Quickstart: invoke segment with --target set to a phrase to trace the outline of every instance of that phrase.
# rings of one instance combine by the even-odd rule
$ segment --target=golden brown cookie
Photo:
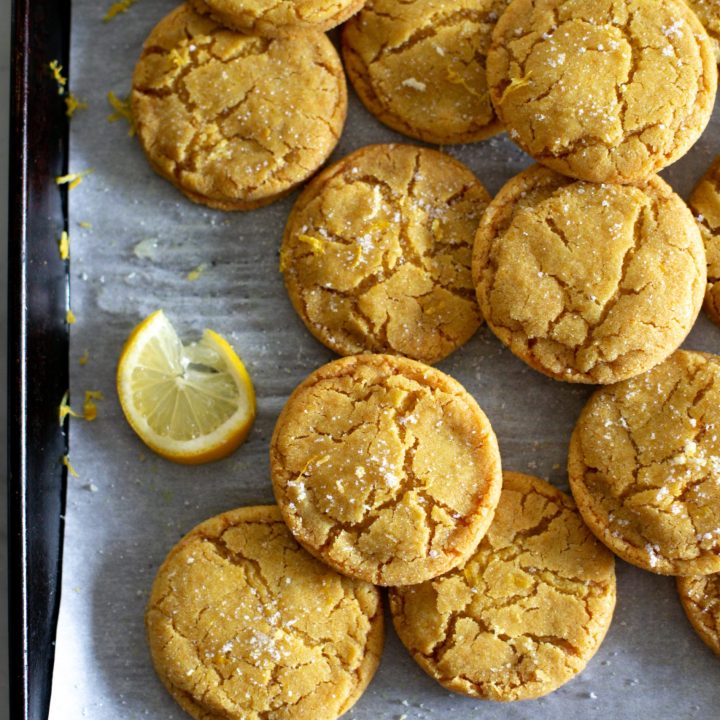
[[[490,102],[485,71],[485,60],[493,26],[510,0],[369,0],[361,12],[346,24],[343,33],[343,56],[349,77],[362,102],[381,121],[399,132],[424,141],[445,144],[476,141],[497,133],[502,129]]]
[[[640,187],[577,182],[541,166],[533,166],[508,182],[490,204],[481,221],[474,248],[473,269],[481,310],[492,331],[519,357],[538,370],[561,381],[610,384],[638,374],[659,363],[680,345],[698,316],[705,287],[705,256],[701,238],[689,209],[662,179],[654,175]]]
[[[720,571],[720,360],[718,356],[694,352],[678,351],[662,364],[642,375],[595,392],[581,413],[570,442],[568,468],[572,492],[585,521],[598,538],[624,560],[652,572],[673,575],[703,575]]]
[[[316,370],[292,393],[277,422],[270,447],[270,463],[274,492],[284,518],[297,540],[316,556],[340,572],[381,585],[403,585],[422,582],[460,565],[474,550],[490,524],[502,482],[497,442],[487,417],[460,384],[442,372],[418,362],[389,355],[359,355],[336,360]]]
[[[720,325],[720,156],[718,156],[694,189],[689,202],[691,209],[695,214],[705,246],[707,261],[707,286],[704,306],[707,313],[714,322]]]
[[[280,0],[272,3],[267,0],[189,0],[199,13],[208,14],[220,23],[241,32],[273,37],[300,30],[313,30],[326,31],[345,21],[363,7],[364,0]]]
[[[377,145],[362,148],[322,172],[309,184],[297,200],[286,226],[281,253],[281,268],[293,306],[313,336],[342,356],[365,351],[401,354],[430,363],[440,360],[469,340],[481,323],[470,267],[475,229],[490,196],[466,165],[435,150],[406,145]]]
[[[720,0],[686,0],[687,3],[695,13],[710,37],[715,54],[716,60],[720,63]]]
[[[323,163],[337,143],[345,118],[347,101],[345,80],[338,54],[324,33],[303,32],[276,39],[248,36],[229,30],[183,4],[164,18],[149,35],[133,76],[132,111],[140,142],[153,168],[193,201],[224,210],[246,210],[273,202],[308,177]]]
[[[496,25],[487,59],[487,76],[493,105],[512,138],[537,161],[567,175],[596,182],[636,183],[680,158],[700,136],[711,115],[717,86],[717,67],[711,41],[695,15],[682,0],[513,0]]]
[[[530,699],[550,693],[580,673],[599,647],[611,622],[616,596],[614,558],[588,531],[571,498],[541,479],[505,471],[501,497],[490,529],[465,566],[421,585],[390,590],[390,603],[395,627],[401,639],[419,665],[446,688],[474,697],[503,701]]]
[[[683,577],[677,577],[677,587],[682,605],[689,620],[700,637],[712,650],[715,654],[720,655],[720,573],[710,575]]]
[[[334,720],[352,706],[366,688],[378,665],[383,643],[383,615],[380,594],[372,585],[340,576],[304,552],[291,537],[276,506],[243,507],[209,519],[192,530],[171,551],[156,575],[146,614],[146,625],[153,662],[159,677],[179,704],[197,720],[240,720],[269,717],[286,720]]]

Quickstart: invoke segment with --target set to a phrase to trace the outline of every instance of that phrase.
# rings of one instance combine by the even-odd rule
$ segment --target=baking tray
[[[12,17],[11,124],[8,268],[8,474],[9,683],[11,718],[38,720],[48,715],[59,593],[66,477],[60,460],[66,451],[66,436],[58,421],[58,408],[49,399],[61,396],[68,383],[68,333],[65,321],[68,279],[66,266],[59,258],[56,241],[66,224],[66,194],[53,180],[67,168],[68,126],[63,103],[47,67],[50,57],[67,66],[69,52],[70,0],[14,0]]]
[[[332,355],[314,343],[290,309],[276,272],[279,231],[294,197],[248,215],[210,213],[189,203],[147,167],[136,143],[112,149],[127,130],[115,127],[112,143],[88,143],[80,163],[97,165],[97,173],[71,199],[107,200],[106,190],[124,188],[119,199],[133,209],[119,229],[128,237],[161,212],[183,224],[187,233],[204,232],[202,240],[221,243],[229,230],[244,244],[245,259],[223,255],[221,245],[206,250],[212,269],[194,288],[209,305],[206,323],[227,335],[227,316],[208,317],[223,308],[221,283],[237,273],[237,292],[231,310],[250,319],[237,344],[259,388],[260,414],[247,444],[224,466],[240,478],[226,495],[215,485],[222,468],[176,469],[151,457],[137,458],[140,446],[111,400],[114,362],[131,327],[155,302],[115,259],[127,260],[131,250],[108,242],[93,249],[107,265],[108,284],[93,289],[81,280],[82,256],[73,262],[74,302],[89,300],[98,317],[80,316],[70,346],[65,317],[68,287],[67,267],[58,257],[56,240],[68,223],[67,195],[53,180],[68,171],[69,138],[65,109],[46,64],[56,58],[69,76],[70,1],[16,0],[14,18],[12,195],[11,199],[9,356],[11,697],[14,718],[45,720],[48,714],[61,576],[62,536],[66,531],[65,584],[80,561],[99,570],[90,583],[63,596],[63,605],[91,613],[85,634],[79,633],[55,680],[78,676],[79,688],[71,683],[55,690],[62,711],[52,717],[110,720],[141,717],[149,704],[159,708],[151,717],[186,718],[152,676],[142,631],[142,606],[156,567],[176,539],[198,521],[236,505],[266,502],[272,498],[265,472],[268,439],[277,413],[296,381]],[[501,706],[449,695],[422,674],[389,628],[386,649],[377,678],[349,716],[358,720],[407,717],[505,718],[602,717],[715,717],[720,695],[716,662],[685,622],[670,581],[617,562],[620,602],[606,642],[585,674],[545,700]],[[508,468],[544,475],[563,488],[565,446],[572,424],[590,389],[569,387],[535,374],[509,354],[484,327],[470,343],[440,366],[463,381],[491,417]],[[57,403],[78,367],[68,368],[69,349],[80,352],[105,320],[112,321],[94,378],[109,398],[100,410],[126,463],[117,468],[129,478],[151,470],[173,478],[111,490],[106,482],[95,495],[83,490],[92,474],[69,480],[59,461],[67,451],[67,436],[58,423]],[[158,514],[172,513],[173,523],[159,528],[152,544],[145,533],[117,545],[119,560],[76,557],[78,527],[72,523],[73,502],[83,509],[112,508],[115,526],[138,530],[137,517],[155,523]],[[477,171],[492,193],[530,160],[502,137],[482,144],[445,149]],[[117,51],[110,66],[102,69],[106,82],[129,83],[130,66],[142,37],[120,26],[108,41],[76,22],[73,43],[95,53],[107,41]],[[366,113],[351,91],[350,123],[332,160],[370,142],[413,141],[388,131]],[[663,174],[683,197],[720,147],[720,117],[689,156]],[[67,661],[81,645],[98,665],[90,668],[106,686],[106,705],[79,707],[88,666]],[[178,273],[191,269],[197,246],[178,247],[161,289],[175,301]],[[703,316],[685,346],[719,352],[720,334]],[[133,6],[147,32],[169,7],[169,0],[147,1]],[[76,63],[75,78],[85,91],[89,75],[101,72],[95,62]],[[120,312],[113,313],[113,281],[132,301]],[[88,424],[73,427],[72,452],[88,441]],[[109,4],[75,0],[73,7],[101,15]],[[73,128],[79,135],[91,112],[101,122],[109,109],[93,108]],[[198,482],[204,485],[202,497],[189,504],[181,500]],[[198,298],[190,297],[169,311],[191,310]],[[137,263],[138,275],[151,277],[150,263]],[[69,633],[61,618],[59,653]],[[110,443],[99,439],[93,449],[103,454]],[[271,333],[261,322],[266,315],[275,321]],[[92,458],[78,454],[80,471]],[[107,605],[107,595],[117,596],[117,606]],[[68,524],[63,518],[69,489]],[[128,188],[128,176],[142,183]],[[120,495],[123,504],[108,504]]]

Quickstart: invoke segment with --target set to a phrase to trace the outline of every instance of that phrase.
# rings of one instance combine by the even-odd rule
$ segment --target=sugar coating
[[[717,66],[711,40],[695,15],[682,0],[514,0],[497,23],[486,62],[491,99],[499,117],[507,127],[511,138],[538,161],[566,175],[590,181],[628,183],[640,181],[683,156],[704,130],[713,108],[717,82]]]
[[[198,12],[208,14],[220,23],[243,32],[271,37],[307,29],[326,31],[345,21],[363,6],[363,0],[275,0],[271,3],[266,0],[190,0],[192,4]]]
[[[715,654],[720,655],[720,573],[715,574],[677,578],[677,588],[685,613],[696,631],[701,638]]]
[[[402,585],[421,582],[458,566],[473,551],[487,529],[498,500],[502,479],[496,438],[484,413],[459,383],[438,370],[409,359],[386,355],[357,355],[337,360],[313,372],[292,394],[279,417],[271,443],[270,462],[274,492],[284,518],[297,540],[315,555],[342,573],[382,585]]]
[[[269,717],[286,720],[333,720],[352,706],[367,686],[378,665],[383,643],[383,618],[380,594],[372,585],[338,575],[307,554],[294,541],[275,506],[246,507],[219,515],[197,526],[173,548],[157,574],[147,608],[146,623],[153,662],[162,682],[183,708],[197,719],[258,720]]]
[[[689,202],[690,207],[694,214],[705,245],[707,260],[707,284],[704,307],[710,318],[716,323],[720,325],[720,156],[718,156],[694,189]]]
[[[705,286],[705,257],[702,240],[688,208],[663,180],[655,175],[638,187],[577,182],[541,166],[533,166],[508,182],[491,203],[481,221],[474,246],[473,269],[481,310],[490,328],[513,352],[534,368],[561,381],[610,384],[638,374],[659,363],[680,345],[700,312]]]
[[[469,339],[481,323],[470,270],[472,246],[478,221],[490,198],[485,189],[469,169],[455,159],[433,150],[405,145],[375,145],[358,150],[321,173],[301,194],[287,222],[281,253],[281,266],[293,305],[313,335],[342,356],[365,351],[402,354],[431,364],[443,358]]]
[[[448,689],[474,697],[505,701],[535,698],[553,691],[580,672],[601,644],[611,621],[616,594],[613,556],[592,536],[579,515],[571,498],[539,478],[505,471],[503,488],[493,523],[477,549],[463,567],[421,585],[391,590],[390,602],[394,623],[400,638],[423,669]]]
[[[663,363],[640,376],[597,391],[590,399],[581,414],[570,441],[568,468],[571,489],[583,517],[597,537],[623,559],[651,572],[674,575],[710,574],[720,571],[720,358],[714,355],[678,350]]]
[[[720,63],[720,0],[685,0],[690,7],[696,14],[710,37],[715,54],[716,60]]]
[[[194,12],[188,5],[182,5],[165,17],[147,38],[133,77],[132,110],[139,139],[152,167],[194,201],[224,210],[246,210],[274,201],[312,174],[330,154],[338,140],[345,119],[347,102],[345,79],[337,52],[324,34],[309,31],[275,39],[240,34]]]
[[[493,135],[502,129],[490,103],[485,70],[485,60],[493,27],[510,0],[369,0],[363,9],[345,25],[343,36],[343,54],[348,75],[360,98],[370,111],[391,128],[418,139],[443,144],[476,141]]]

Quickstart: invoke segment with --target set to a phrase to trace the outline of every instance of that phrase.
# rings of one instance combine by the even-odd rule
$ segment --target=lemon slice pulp
[[[181,463],[196,464],[224,458],[235,450],[247,436],[255,417],[255,395],[251,380],[242,362],[228,342],[214,331],[205,330],[200,342],[184,345],[162,310],[158,310],[138,325],[130,335],[121,354],[117,374],[117,388],[121,406],[130,425],[149,447],[166,458]]]

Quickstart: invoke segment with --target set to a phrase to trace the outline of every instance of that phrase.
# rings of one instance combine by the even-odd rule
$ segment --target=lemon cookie
[[[487,73],[492,103],[512,138],[537,161],[572,177],[598,182],[636,183],[683,156],[701,134],[711,116],[717,84],[717,68],[712,43],[696,16],[682,0],[615,0],[599,3],[595,0],[513,0],[495,27],[487,60]]]
[[[318,369],[296,388],[279,416],[271,442],[270,461],[274,491],[283,516],[298,541],[319,558],[345,574],[385,586],[419,583],[452,569],[472,553],[488,527],[499,496],[502,479],[496,438],[487,418],[472,397],[454,379],[422,363],[391,355],[360,355],[337,360]]]
[[[289,33],[293,31],[310,29],[326,31],[343,22],[362,8],[365,0],[280,0],[276,3],[265,0],[189,0],[198,12],[208,14],[222,24],[242,32],[271,37]]]
[[[706,30],[711,40],[715,54],[716,60],[720,63],[720,0],[685,0],[693,11],[694,11]]]
[[[700,637],[716,654],[720,656],[720,574],[716,573],[712,575],[684,577],[677,578],[677,587],[682,605],[689,620]]]
[[[287,222],[281,253],[281,266],[292,304],[313,336],[343,356],[365,351],[401,354],[430,363],[438,361],[467,341],[481,324],[470,268],[473,241],[478,221],[490,197],[469,169],[453,158],[433,150],[405,145],[373,145],[359,150],[322,172],[301,194]]]
[[[153,168],[193,201],[224,210],[248,210],[274,201],[311,175],[328,157],[338,140],[346,116],[346,86],[339,56],[325,35],[318,32],[304,32],[277,39],[248,36],[229,30],[183,4],[163,19],[147,38],[133,77],[132,110],[140,142]]]
[[[522,700],[542,696],[560,687],[582,670],[601,644],[612,618],[616,594],[613,556],[592,536],[579,515],[571,498],[541,479],[505,471],[501,498],[488,533],[463,567],[420,585],[390,590],[391,611],[398,635],[420,666],[446,688],[470,696],[502,701]]]
[[[624,560],[655,573],[677,575],[709,574],[720,571],[720,357],[695,352],[678,351],[662,364],[636,378],[596,391],[581,413],[570,442],[568,466],[571,489],[584,519],[598,538]]]
[[[701,307],[705,286],[705,257],[701,237],[689,209],[664,181],[654,175],[640,187],[579,182],[535,165],[509,181],[490,204],[481,221],[474,248],[473,271],[482,312],[493,332],[519,357],[539,371],[563,381],[586,383],[613,383],[638,374],[656,365],[677,348],[690,330]]]
[[[705,246],[707,261],[707,286],[704,306],[707,313],[715,323],[720,324],[720,156],[718,156],[707,172],[695,187],[690,199],[690,206],[695,215]]]
[[[490,102],[485,71],[485,58],[495,22],[510,0],[370,0],[359,14],[346,24],[343,34],[343,54],[348,75],[357,93],[370,112],[385,124],[402,133],[424,141],[444,144],[477,141],[497,133],[502,129]]]
[[[369,683],[379,663],[383,642],[383,616],[380,595],[372,585],[340,576],[303,551],[292,538],[275,506],[244,507],[215,517],[197,526],[172,549],[156,576],[145,617],[152,658],[159,677],[179,704],[197,720],[263,718],[334,720],[354,704]]]

